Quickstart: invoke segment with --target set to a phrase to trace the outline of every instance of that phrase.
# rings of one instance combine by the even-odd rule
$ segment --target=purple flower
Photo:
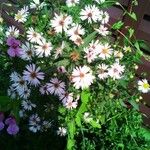
[[[3,122],[1,120],[0,125],[0,131],[3,130],[4,126],[5,126]]]
[[[16,124],[16,121],[14,117],[10,117],[6,119],[5,122],[6,125],[11,125]]]
[[[9,55],[9,56],[13,57],[18,56],[20,56],[21,49],[20,46],[20,41],[15,39],[14,37],[9,37],[7,40],[7,45],[10,46],[10,47],[7,52]]]
[[[17,124],[10,124],[7,129],[8,134],[12,135],[16,135],[19,131],[19,128]]]

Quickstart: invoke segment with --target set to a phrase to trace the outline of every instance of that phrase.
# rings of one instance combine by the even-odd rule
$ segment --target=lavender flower
[[[9,37],[7,40],[7,45],[10,46],[10,47],[7,52],[9,56],[13,57],[18,56],[19,57],[20,56],[21,48],[19,47],[20,45],[20,41],[15,39],[14,37]]]

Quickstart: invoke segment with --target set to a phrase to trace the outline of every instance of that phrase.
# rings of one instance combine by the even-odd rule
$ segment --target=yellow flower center
[[[143,86],[145,89],[146,89],[150,88],[150,85],[148,83],[144,83]]]
[[[22,15],[23,14],[19,13],[17,14],[16,15],[16,19],[18,20],[22,19]]]

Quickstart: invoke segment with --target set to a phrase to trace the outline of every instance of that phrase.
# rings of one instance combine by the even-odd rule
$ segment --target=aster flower
[[[56,33],[62,33],[64,29],[65,32],[66,30],[67,32],[67,30],[72,23],[72,18],[73,17],[62,14],[59,15],[55,13],[55,16],[53,20],[51,20],[51,25],[54,29]]]
[[[122,76],[123,71],[124,73],[125,66],[120,65],[119,62],[117,62],[112,65],[111,66],[108,72],[109,76],[113,78],[115,80],[116,79],[120,79]]]
[[[26,22],[29,12],[28,11],[28,7],[24,7],[20,10],[19,10],[17,14],[15,14],[15,20],[22,23]]]
[[[76,5],[77,4],[79,4],[79,0],[66,0],[66,4],[68,7],[72,7]]]
[[[26,110],[30,111],[37,106],[34,104],[29,100],[23,100],[21,106],[22,104],[23,109]]]
[[[139,80],[138,83],[138,90],[142,92],[142,93],[146,93],[150,92],[150,85],[146,79],[141,79],[143,80]]]
[[[52,46],[51,42],[45,42],[47,41],[43,38],[42,37],[41,41],[39,41],[38,45],[35,46],[35,50],[36,48],[35,52],[38,57],[43,57],[43,56],[47,57],[51,55]]]
[[[34,47],[28,42],[24,43],[26,44],[22,44],[21,48],[22,50],[20,56],[23,60],[32,60],[32,57],[34,57],[35,51],[34,52]]]
[[[61,100],[64,105],[65,105],[68,99],[73,99],[73,93],[69,93],[65,91],[63,92],[65,93],[61,93],[59,96],[60,101]]]
[[[27,36],[28,40],[32,43],[39,43],[41,39],[41,35],[38,33],[31,27],[31,29],[30,27],[28,31],[27,32]]]
[[[103,25],[99,25],[101,26],[97,29],[95,29],[99,34],[103,36],[107,36],[109,33],[108,28]]]
[[[97,57],[97,52],[99,48],[99,41],[98,40],[94,42],[94,41],[91,42],[87,48],[84,48],[84,52],[86,53],[84,57],[85,58],[87,59],[88,63],[90,63],[94,61]]]
[[[88,24],[89,22],[91,24],[93,20],[93,22],[97,22],[99,17],[100,13],[99,9],[94,5],[89,5],[84,7],[86,8],[84,9],[82,9],[80,13],[80,16],[81,20],[88,20]]]
[[[46,85],[42,86],[41,86],[39,90],[42,95],[46,95],[45,94],[49,95],[48,86]]]
[[[70,38],[70,40],[74,41],[79,37],[85,34],[85,31],[80,24],[73,24],[72,28],[70,28],[67,32],[67,33]]]
[[[18,96],[19,94],[20,98],[25,99],[25,100],[29,98],[31,93],[31,90],[26,87],[25,89],[22,89],[18,91]]]
[[[65,89],[65,83],[60,80],[57,79],[59,78],[52,78],[50,81],[50,83],[47,83],[48,89],[48,90],[51,94],[58,95],[58,96],[62,93],[64,93]]]
[[[70,98],[69,96],[65,104],[64,105],[66,108],[71,110],[77,107],[77,103],[78,105],[77,101],[73,101],[73,99],[70,95]]]
[[[59,127],[57,131],[57,134],[61,136],[65,136],[67,133],[67,132],[66,128],[62,127]]]
[[[103,24],[107,24],[109,22],[109,18],[110,18],[108,13],[106,12],[100,11],[99,17],[98,20]]]
[[[38,115],[39,114],[34,114],[30,116],[29,121],[29,130],[35,133],[38,131],[40,131],[41,127],[40,122],[41,124],[41,120]]]
[[[44,73],[42,72],[40,72],[40,67],[37,67],[37,69],[35,64],[29,64],[31,65],[27,65],[26,67],[27,71],[26,69],[23,73],[24,76],[23,76],[26,81],[28,81],[28,83],[30,83],[32,85],[36,86],[40,84],[40,80],[44,80]]]
[[[103,59],[110,58],[112,54],[113,50],[109,44],[107,43],[103,45],[101,45],[103,44],[99,45],[98,51],[97,52],[99,57]]]
[[[98,66],[98,72],[97,70],[98,76],[99,78],[103,80],[104,79],[105,79],[109,76],[108,71],[108,66],[102,63],[102,64]]]
[[[78,67],[77,67],[73,69],[72,76],[72,82],[74,83],[74,87],[77,89],[81,88],[82,89],[87,88],[94,82],[92,81],[96,78],[92,75],[92,71],[89,67],[85,66],[81,67],[82,66]]]
[[[27,84],[24,78],[18,74],[15,74],[17,75],[15,80],[15,78],[14,76],[15,81],[14,79],[12,86],[14,89],[15,90],[18,92],[21,90],[23,90],[27,88]],[[12,73],[11,76],[13,75]],[[11,80],[12,80],[12,79],[11,78]]]
[[[14,37],[9,37],[7,40],[7,45],[10,46],[10,47],[7,52],[9,55],[9,56],[13,57],[17,57],[15,56],[19,57],[21,52],[20,43],[20,41],[15,39]]]
[[[17,38],[19,35],[19,30],[14,26],[9,26],[11,27],[7,28],[6,35],[6,37],[13,37]]]
[[[67,72],[64,66],[59,66],[61,67],[57,67],[57,71],[60,73],[66,73]]]

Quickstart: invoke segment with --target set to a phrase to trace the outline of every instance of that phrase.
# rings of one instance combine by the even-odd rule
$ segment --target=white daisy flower
[[[103,36],[107,36],[109,33],[108,28],[103,25],[99,25],[101,26],[97,29],[95,29],[99,34]]]
[[[30,3],[30,8],[33,9],[38,9],[39,10],[46,6],[47,4],[44,2],[41,3],[40,0],[32,0],[34,1]]]
[[[85,31],[80,24],[73,24],[73,27],[68,30],[67,33],[70,38],[70,40],[74,41],[79,37],[85,34]]]
[[[61,136],[65,136],[67,133],[67,132],[66,128],[62,127],[59,127],[57,131],[57,134]]]
[[[20,59],[27,60],[32,60],[32,56],[33,58],[35,54],[34,49],[34,47],[28,42],[24,43],[26,44],[22,44],[21,49],[22,49],[20,57],[22,58]]]
[[[109,21],[110,16],[109,15],[107,12],[100,11],[99,17],[98,20],[103,24],[107,24]]]
[[[22,23],[26,22],[29,12],[28,11],[28,7],[24,7],[20,10],[19,10],[17,14],[15,14],[15,20]]]
[[[8,26],[6,33],[5,32],[6,36],[7,37],[16,37],[16,39],[19,35],[19,30],[14,26],[10,26],[9,28]]]
[[[54,29],[56,33],[62,33],[64,29],[65,33],[66,32],[71,24],[72,24],[72,18],[73,17],[62,14],[59,15],[55,13],[55,16],[53,20],[51,20],[51,25]]]
[[[50,81],[50,83],[48,83],[47,82],[48,90],[51,94],[58,95],[58,96],[63,93],[64,93],[65,89],[65,83],[60,80],[57,79],[59,78],[52,78]]]
[[[35,52],[38,57],[43,57],[43,56],[47,57],[51,55],[52,46],[51,42],[46,42],[46,39],[42,38],[41,41],[39,41],[38,45],[35,46],[35,50],[36,48]]]
[[[120,79],[122,76],[123,71],[124,73],[125,66],[120,65],[119,62],[117,62],[112,65],[111,66],[108,72],[109,76],[113,78],[115,80],[116,79]]]
[[[27,88],[23,89],[22,89],[18,91],[18,96],[19,94],[20,98],[25,99],[25,100],[29,98],[31,93],[31,90]]]
[[[87,88],[94,82],[92,81],[96,78],[92,75],[92,71],[89,67],[85,66],[81,67],[82,66],[78,67],[77,66],[74,70],[73,68],[72,77],[72,82],[74,83],[74,87],[77,89],[81,88],[82,89]]]
[[[102,63],[102,64],[98,66],[98,70],[97,74],[98,72],[98,77],[103,80],[104,79],[106,79],[107,78],[109,74],[108,73],[108,66]]]
[[[66,0],[66,4],[68,7],[72,7],[76,5],[77,4],[79,4],[79,0]]]
[[[32,114],[34,115],[30,116],[29,121],[29,130],[35,133],[39,131],[40,131],[41,127],[40,122],[41,124],[41,120],[37,114]]]
[[[99,17],[100,13],[99,9],[94,5],[89,5],[84,7],[86,8],[84,9],[82,9],[80,13],[80,16],[81,20],[88,20],[88,23],[92,23],[92,21],[95,22],[97,22]]]
[[[77,107],[77,103],[78,105],[77,101],[73,101],[73,98],[71,97],[69,97],[64,105],[66,108],[71,110]]]
[[[109,44],[107,43],[103,45],[101,45],[103,44],[99,45],[98,51],[97,52],[100,58],[105,59],[110,58],[112,54],[113,50]]]
[[[24,70],[23,75],[25,76],[23,76],[26,81],[28,81],[28,83],[30,83],[32,85],[36,86],[40,84],[40,81],[38,80],[44,80],[44,73],[42,72],[40,72],[40,67],[36,68],[36,65],[34,64],[29,64],[31,65],[27,65],[26,68],[28,70]]]
[[[23,100],[21,105],[25,111],[26,110],[30,111],[37,106],[34,104],[29,100]]]
[[[146,93],[150,92],[150,85],[146,79],[141,79],[143,80],[139,80],[138,83],[138,90],[142,92],[142,93]]]
[[[28,31],[27,32],[27,36],[28,40],[32,43],[37,43],[41,42],[41,38],[42,38],[40,34],[38,33],[31,27],[31,29],[30,27]]]

